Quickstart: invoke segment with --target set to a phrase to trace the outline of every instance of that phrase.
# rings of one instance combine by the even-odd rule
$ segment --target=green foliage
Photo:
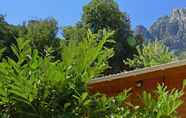
[[[51,115],[57,117],[59,113],[60,115],[68,113],[69,109],[72,110],[77,101],[77,97],[73,96],[78,96],[82,94],[84,97],[82,98],[83,100],[87,95],[82,93],[86,92],[86,82],[101,73],[107,66],[107,59],[112,56],[112,49],[108,49],[104,48],[104,44],[106,43],[108,38],[113,34],[105,32],[101,40],[98,43],[95,39],[99,36],[88,31],[87,37],[84,38],[83,41],[78,43],[73,41],[69,41],[68,45],[65,46],[62,51],[63,57],[63,61],[51,62],[49,57],[41,58],[38,54],[38,50],[32,50],[29,45],[29,39],[26,43],[23,39],[18,39],[18,46],[14,46],[12,49],[17,57],[19,57],[18,62],[14,62],[12,59],[5,60],[0,64],[1,70],[0,98],[2,106],[9,106],[1,110],[11,116],[28,117],[36,116],[34,117],[47,117],[47,115]],[[70,108],[64,110],[64,105],[65,107],[69,106]],[[71,113],[72,116],[76,116],[75,113]],[[66,103],[71,103],[70,106]]]
[[[79,23],[74,26],[69,26],[64,28],[63,31],[64,36],[66,40],[77,40],[79,41],[84,40],[82,39],[86,36],[87,30],[88,29],[81,24],[83,23]]]
[[[90,94],[87,89],[87,84],[89,80],[101,75],[108,67],[108,60],[116,53],[110,62],[116,67],[118,66],[118,60],[120,61],[124,58],[121,50],[125,50],[125,53],[132,52],[133,47],[137,46],[138,41],[131,36],[128,41],[126,40],[130,33],[129,21],[126,15],[120,11],[116,3],[112,0],[94,0],[84,8],[85,12],[83,16],[83,24],[79,24],[74,27],[69,27],[64,30],[66,40],[58,40],[57,36],[57,23],[54,19],[36,20],[32,20],[21,26],[10,25],[5,21],[3,16],[0,16],[0,20],[1,56],[16,57],[16,59],[9,58],[3,59],[0,65],[0,117],[5,118],[100,118],[145,118],[176,117],[176,110],[182,103],[180,98],[183,94],[183,90],[185,85],[185,80],[181,91],[175,90],[170,91],[164,86],[158,86],[155,95],[145,92],[144,93],[141,100],[144,102],[144,106],[137,106],[131,107],[130,103],[125,104],[129,94],[130,90],[125,90],[118,95],[113,97],[109,97],[98,93],[94,95]],[[156,45],[150,45],[139,54],[154,53],[161,52],[160,48],[162,48],[163,50],[162,54],[169,54],[167,49],[164,50],[164,46],[154,44]],[[56,51],[63,57],[58,60],[53,61],[56,56]],[[149,51],[148,49],[154,46],[155,51]],[[113,30],[115,32],[107,32],[102,29]],[[113,45],[109,45],[111,42],[117,42]],[[164,59],[171,59],[164,56],[161,61]],[[120,68],[118,69],[114,68],[116,73]],[[89,27],[94,33],[88,30]]]
[[[127,38],[132,35],[130,28],[130,22],[129,18],[126,13],[120,11],[120,10],[117,4],[114,0],[92,0],[89,4],[84,7],[83,11],[82,22],[86,27],[90,28],[93,32],[97,32],[100,30],[105,29],[115,31],[113,38],[116,43],[112,44],[108,44],[107,47],[111,47],[114,48],[114,52],[115,52],[114,56],[109,60],[109,65],[112,67],[106,71],[108,72],[111,73],[117,73],[127,68],[123,65],[123,60],[127,58],[131,58],[132,56],[135,52],[135,47],[130,47],[132,46],[128,45]]]
[[[159,86],[155,92],[155,97],[148,93],[144,92],[142,99],[144,102],[144,106],[131,108],[128,105],[124,104],[128,97],[130,90],[126,90],[114,97],[110,97],[100,94],[90,95],[87,90],[87,82],[99,75],[108,67],[107,61],[113,54],[113,50],[104,47],[104,45],[113,34],[103,31],[103,35],[98,34],[94,34],[88,30],[86,38],[85,36],[82,41],[78,42],[74,40],[69,40],[67,44],[62,48],[62,52],[63,60],[54,62],[50,60],[53,58],[50,54],[50,49],[46,50],[48,52],[44,58],[40,57],[38,50],[33,50],[30,46],[30,40],[17,39],[17,45],[13,46],[12,49],[14,53],[18,58],[18,62],[13,61],[12,59],[4,60],[0,65],[0,116],[6,118],[41,118],[95,118],[99,117],[106,118],[120,118],[124,117],[129,118],[134,118],[138,117],[143,118],[149,117],[158,118],[166,116],[169,117],[175,116],[176,110],[183,102],[179,99],[183,94],[183,90],[180,91],[176,90],[169,91],[163,86]],[[95,41],[98,37],[102,39]],[[183,88],[184,90],[185,83],[184,81]]]
[[[105,44],[106,47],[115,49],[114,50],[114,55],[109,61],[109,66],[112,67],[107,70],[108,73],[116,73],[121,71],[126,68],[123,65],[123,59],[131,57],[136,51],[135,47],[128,45],[127,38],[127,37],[132,35],[132,33],[130,29],[130,22],[129,18],[126,14],[126,13],[121,12],[117,4],[114,0],[93,0],[88,3],[88,4],[84,6],[83,13],[81,20],[81,21],[74,26],[65,27],[63,31],[65,39],[67,40],[71,39],[72,40],[82,40],[83,38],[86,34],[86,30],[90,28],[93,33],[96,33],[101,32],[104,28],[108,31],[113,31],[115,32],[113,36],[111,37],[115,42],[116,43],[107,42],[107,44]],[[99,39],[100,38],[96,39],[99,40]]]
[[[3,57],[4,58],[5,58],[9,57],[16,60],[16,58],[11,49],[10,50],[10,46],[13,44],[16,44],[16,39],[17,33],[15,29],[18,26],[11,25],[6,22],[4,16],[0,15],[0,49],[4,49],[4,51],[1,56],[0,59],[1,61]]]
[[[134,47],[141,46],[142,45],[144,41],[142,40],[144,40],[142,36],[138,35],[134,36],[132,36],[128,37],[127,41],[130,46],[130,47]]]
[[[96,32],[105,28],[107,29],[114,30],[120,30],[124,28],[127,30],[125,31],[129,31],[130,28],[129,24],[129,20],[126,14],[120,11],[118,6],[116,2],[112,0],[92,0],[89,4],[84,7],[84,12],[82,18],[83,23],[89,26],[92,30]]]
[[[128,59],[124,61],[124,63],[129,65],[132,68],[136,68],[149,67],[161,64],[167,63],[173,61],[175,59],[175,55],[163,44],[160,42],[156,41],[154,42],[150,42],[146,44],[144,44],[142,48],[140,47],[137,48],[138,55],[135,55],[133,59]]]
[[[37,77],[39,76],[39,71],[34,68],[33,69],[33,64],[37,61],[35,57],[39,55],[36,51],[32,52],[31,48],[29,46],[28,41],[26,42],[22,40],[18,40],[19,42],[18,44],[19,48],[16,46],[12,47],[12,49],[17,57],[19,57],[19,61],[17,62],[11,59],[5,60],[4,59],[2,63],[0,63],[0,69],[1,77],[0,84],[1,82],[0,91],[0,105],[5,108],[0,112],[5,113],[3,112],[8,113],[8,115],[12,117],[18,115],[22,114],[35,115],[36,112],[37,114],[37,110],[33,109],[33,105],[31,103],[35,98],[37,94],[38,90],[39,80]],[[32,111],[24,111],[29,108],[32,108]],[[29,58],[31,57],[32,59]],[[24,63],[26,62],[27,64]]]
[[[149,94],[151,93],[144,92],[142,98],[144,102],[144,108],[141,109],[143,114],[139,114],[140,116],[138,117],[148,118],[146,117],[158,118],[163,118],[161,117],[169,118],[175,117],[173,118],[175,118],[179,115],[176,113],[176,109],[178,109],[181,104],[182,106],[183,101],[180,99],[183,94],[184,94],[183,89],[180,91],[174,89],[170,91],[168,91],[167,87],[163,85],[158,85],[157,90],[156,90],[154,95]]]
[[[20,38],[23,40],[30,40],[30,46],[31,44],[32,48],[40,50],[39,51],[41,56],[45,56],[45,52],[47,48],[51,48],[55,49],[53,53],[51,54],[55,55],[56,61],[56,59],[60,59],[59,51],[59,38],[57,38],[57,30],[58,32],[57,22],[56,20],[52,18],[41,20],[31,20],[26,23],[25,23],[22,25],[13,25],[9,24],[5,21],[4,16],[0,16],[0,48],[3,49],[4,49],[4,51],[0,59],[0,62],[3,58],[7,58],[9,57],[15,60],[16,61],[18,61],[18,57],[16,57],[11,49],[11,45],[16,45],[17,43],[16,38]]]
[[[56,37],[58,30],[57,21],[53,18],[47,18],[49,19],[39,20],[31,20],[25,25],[23,25],[23,30],[21,31],[23,36],[20,37],[25,37],[26,40],[30,40],[30,41],[32,48],[37,49],[41,52],[42,55],[45,55],[45,50],[50,47],[54,46],[55,47],[58,42],[57,38]]]

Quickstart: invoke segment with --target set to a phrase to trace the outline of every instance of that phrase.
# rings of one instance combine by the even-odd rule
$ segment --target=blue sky
[[[71,25],[75,23],[80,19],[82,12],[82,7],[90,1],[91,0],[1,0],[0,9],[0,14],[4,14],[7,15],[6,20],[10,23],[14,24],[18,24],[22,23],[22,22],[32,18],[44,18],[52,16],[57,19],[57,20],[61,26]],[[149,27],[155,20],[161,16],[170,14],[173,8],[181,8],[185,7],[186,9],[186,0],[116,0],[121,10],[127,12],[128,14],[131,18],[131,23],[133,27],[136,25],[141,24],[147,26],[145,27]]]

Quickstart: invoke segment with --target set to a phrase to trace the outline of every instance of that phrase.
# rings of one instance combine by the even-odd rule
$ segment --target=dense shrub
[[[107,59],[112,56],[112,49],[107,49],[102,46],[106,43],[108,38],[111,34],[106,32],[105,31],[101,41],[97,43],[96,39],[98,35],[89,32],[83,41],[79,43],[71,41],[63,48],[62,53],[62,61],[58,62],[50,62],[51,57],[49,56],[42,58],[38,56],[38,50],[32,50],[28,44],[30,42],[23,42],[23,40],[18,40],[18,48],[16,46],[12,48],[17,57],[19,57],[19,61],[15,63],[12,59],[7,60],[0,64],[1,80],[1,101],[3,108],[3,110],[5,106],[5,111],[12,116],[16,115],[17,117],[19,113],[19,115],[24,116],[26,114],[31,116],[37,114],[39,118],[41,114],[44,118],[48,114],[56,116],[57,113],[63,114],[68,112],[70,108],[74,108],[75,102],[77,97],[73,96],[78,96],[85,92],[86,92],[86,85],[87,81],[94,77],[103,71],[107,66]],[[67,110],[62,107],[68,106]],[[67,103],[72,103],[69,105],[65,104]],[[73,112],[72,115],[76,115]]]
[[[129,65],[132,69],[138,68],[149,67],[161,64],[167,63],[172,61],[176,58],[175,57],[174,53],[169,50],[168,47],[166,47],[163,43],[156,41],[152,42],[148,42],[148,43],[143,45],[142,47],[138,47],[137,49],[138,55],[135,55],[133,59],[128,59],[124,61],[124,63]]]
[[[128,96],[129,90],[127,90],[114,97],[109,97],[100,94],[92,95],[87,92],[87,82],[102,73],[108,66],[107,61],[113,54],[113,50],[105,48],[104,45],[112,34],[104,31],[100,41],[98,43],[95,39],[101,35],[97,34],[93,34],[89,31],[81,42],[70,41],[62,48],[62,61],[53,62],[50,54],[50,50],[47,51],[46,57],[42,58],[38,55],[38,50],[32,50],[29,45],[29,41],[25,42],[18,39],[18,46],[11,47],[18,59],[18,63],[10,59],[3,61],[0,65],[0,117],[5,118],[100,118],[134,118],[138,117],[145,118],[149,117],[153,118],[168,117],[172,117],[176,115],[176,110],[183,102],[179,99],[183,94],[183,90],[179,91],[173,89],[170,93],[164,86],[158,86],[155,96],[145,92],[142,97],[145,105],[141,107],[135,107],[130,108],[130,106],[124,104],[124,102]]]

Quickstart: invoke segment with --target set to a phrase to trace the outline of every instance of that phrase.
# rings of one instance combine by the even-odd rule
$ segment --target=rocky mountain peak
[[[146,28],[140,26],[139,28],[139,25],[135,31],[137,33],[139,33],[143,35],[145,40],[153,39],[160,40],[166,44],[170,49],[178,51],[186,50],[186,8],[180,8],[178,9],[173,9],[171,14],[167,16],[163,16],[158,19],[157,20],[157,21],[153,23],[151,27],[150,27],[148,31]]]
[[[186,8],[178,8],[180,9],[176,8],[178,9],[173,9],[171,16],[172,19],[182,20],[180,19],[185,20],[186,20]]]
[[[144,37],[146,38],[144,39],[152,39],[153,38],[146,27],[142,25],[137,25],[134,30],[134,35],[140,35]]]

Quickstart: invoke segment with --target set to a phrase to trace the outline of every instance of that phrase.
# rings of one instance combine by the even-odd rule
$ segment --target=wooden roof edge
[[[122,78],[130,77],[131,76],[135,76],[147,73],[152,72],[163,70],[169,69],[171,68],[175,68],[177,67],[186,65],[186,59],[182,60],[178,60],[170,62],[170,63],[158,65],[152,67],[148,67],[140,69],[135,69],[137,70],[123,72],[116,74],[109,75],[101,77],[100,77],[90,80],[88,84],[90,85],[93,84],[100,83],[104,81],[110,81]]]

